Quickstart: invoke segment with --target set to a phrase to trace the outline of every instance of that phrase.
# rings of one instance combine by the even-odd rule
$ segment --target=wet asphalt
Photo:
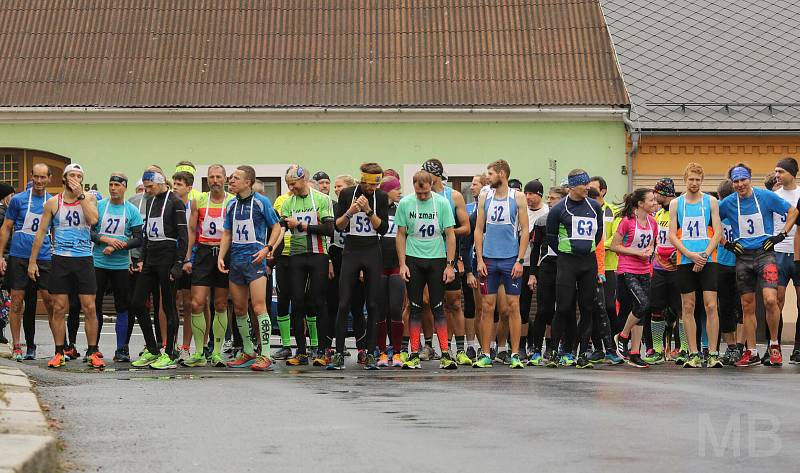
[[[690,468],[711,471],[796,471],[800,453],[800,413],[795,407],[800,396],[800,367],[688,370],[668,364],[641,371],[630,367],[604,367],[593,370],[530,368],[516,372],[500,365],[486,371],[463,367],[456,371],[439,371],[437,362],[423,362],[423,370],[386,369],[367,373],[349,356],[346,370],[333,372],[311,367],[291,370],[279,362],[276,371],[268,374],[212,368],[181,369],[159,372],[149,369],[137,370],[110,362],[115,335],[105,332],[100,343],[110,365],[104,372],[89,370],[78,359],[59,371],[45,368],[52,349],[46,322],[38,322],[39,359],[21,364],[0,359],[0,364],[22,367],[34,381],[42,403],[48,407],[64,445],[62,457],[66,471],[133,472],[209,472],[318,471],[322,472],[405,471],[533,472],[616,471],[681,472]],[[141,337],[135,334],[131,347],[141,346]]]

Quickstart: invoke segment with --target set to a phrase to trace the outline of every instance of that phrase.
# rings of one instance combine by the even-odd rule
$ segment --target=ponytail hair
[[[648,193],[654,192],[649,188],[639,188],[624,196],[622,214],[626,217],[633,217],[638,204],[646,199]]]

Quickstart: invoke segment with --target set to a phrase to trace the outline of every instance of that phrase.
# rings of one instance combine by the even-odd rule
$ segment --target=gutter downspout
[[[639,141],[641,131],[635,122],[632,121],[629,116],[630,112],[627,114],[623,114],[622,117],[627,129],[631,136],[631,149],[626,155],[626,163],[628,171],[627,174],[627,191],[632,193],[633,187],[633,160],[638,151]]]

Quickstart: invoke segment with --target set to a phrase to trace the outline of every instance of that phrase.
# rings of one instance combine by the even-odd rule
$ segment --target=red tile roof
[[[615,106],[629,103],[597,0],[59,0],[1,0],[0,5],[0,106],[119,107],[384,107]]]

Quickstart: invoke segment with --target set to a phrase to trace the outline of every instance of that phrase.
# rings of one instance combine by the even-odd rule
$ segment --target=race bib
[[[493,199],[490,204],[487,214],[487,223],[496,225],[507,224],[511,224],[509,200],[508,199],[498,200]]]
[[[764,228],[763,216],[758,212],[757,214],[741,215],[738,217],[739,231],[740,238],[754,238],[764,236],[766,235]]]
[[[597,228],[596,219],[591,217],[572,216],[572,234],[570,235],[570,239],[577,240],[594,240],[596,234],[598,230]]]
[[[707,229],[704,216],[697,216],[693,217],[684,217],[681,236],[681,240],[685,241],[696,240],[704,240],[708,239]]]

